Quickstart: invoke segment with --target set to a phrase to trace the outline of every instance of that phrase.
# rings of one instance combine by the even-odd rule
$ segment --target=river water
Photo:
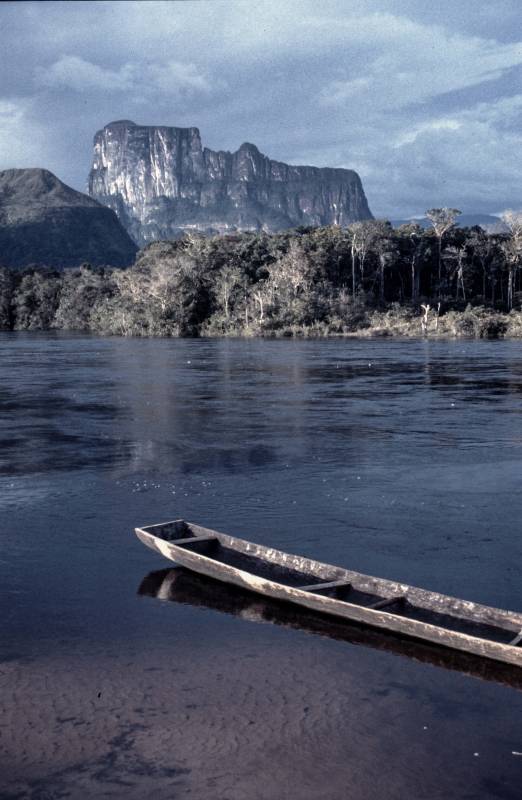
[[[226,800],[370,800],[414,798],[520,798],[522,773],[522,682],[515,670],[495,673],[386,636],[322,622],[176,570],[134,538],[133,527],[180,517],[297,554],[497,606],[522,611],[521,567],[522,349],[518,342],[178,340],[150,340],[8,333],[0,335],[0,504],[1,508],[0,797],[32,799],[145,797]]]

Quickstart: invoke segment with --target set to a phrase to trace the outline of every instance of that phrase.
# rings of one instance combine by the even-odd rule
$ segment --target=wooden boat
[[[165,557],[193,571],[275,599],[289,602],[320,612],[491,659],[522,666],[522,613],[506,611],[443,595],[400,583],[374,577],[277,550],[180,520],[137,528],[135,533],[142,542]]]

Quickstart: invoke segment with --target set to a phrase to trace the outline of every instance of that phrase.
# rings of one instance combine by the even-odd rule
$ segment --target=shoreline
[[[367,339],[378,338],[447,340],[466,339],[522,339],[522,311],[501,312],[488,309],[482,306],[470,307],[463,311],[449,310],[444,314],[429,320],[427,330],[423,329],[423,317],[419,315],[414,316],[412,309],[406,306],[402,306],[382,311],[368,309],[364,311],[365,316],[364,325],[351,330],[346,326],[340,330],[337,322],[335,326],[327,322],[318,322],[308,326],[294,325],[269,328],[253,327],[227,331],[202,330],[199,336],[213,338],[295,338],[299,339],[310,338],[318,339],[325,338]]]
[[[241,326],[232,324],[228,326],[204,323],[187,332],[181,332],[175,329],[151,329],[146,320],[137,319],[135,324],[124,331],[104,328],[100,329],[86,322],[83,326],[62,327],[55,324],[28,327],[20,326],[0,328],[0,333],[45,333],[89,335],[105,337],[120,336],[124,338],[169,339],[258,339],[379,339],[388,338],[410,340],[416,339],[433,340],[465,340],[488,339],[517,340],[522,338],[522,311],[514,310],[508,312],[495,310],[482,306],[469,306],[464,310],[449,309],[439,316],[433,315],[429,320],[426,328],[423,315],[417,312],[410,306],[396,304],[385,310],[359,306],[357,323],[337,318],[332,320],[317,320],[307,325],[299,324],[282,324],[274,319]]]

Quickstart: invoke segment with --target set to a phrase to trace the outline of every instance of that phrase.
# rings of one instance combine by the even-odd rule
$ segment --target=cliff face
[[[60,181],[55,175],[45,169],[11,169],[0,172],[0,263],[5,266],[20,268],[30,265],[57,267],[74,267],[86,262],[96,265],[127,266],[133,262],[137,248],[112,211],[86,195],[78,192]]]
[[[238,230],[263,230],[272,232],[301,225],[345,224],[372,217],[359,176],[352,170],[289,165],[269,159],[252,144],[244,143],[237,152],[213,151],[203,147],[198,129],[140,125],[125,120],[109,124],[95,135],[93,164],[89,178],[89,194],[116,211],[121,221],[135,241],[141,245],[156,239],[176,238],[185,230],[222,233]]]

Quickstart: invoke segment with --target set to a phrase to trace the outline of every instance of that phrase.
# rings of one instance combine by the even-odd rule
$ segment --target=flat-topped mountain
[[[115,213],[92,198],[67,186],[52,173],[43,168],[0,170],[0,265],[18,268],[33,265],[55,267],[74,267],[86,262],[96,265],[126,266],[132,263],[137,249],[134,243],[119,222]]]
[[[277,231],[292,227],[334,224],[345,225],[355,221],[372,218],[359,176],[353,170],[290,165],[269,159],[252,144],[244,143],[236,152],[214,151],[202,146],[199,129],[138,125],[128,120],[121,120],[107,125],[95,135],[93,163],[89,178],[89,194],[116,211],[121,221],[135,241],[141,245],[153,240],[175,238],[186,230],[216,233],[251,230]]]

